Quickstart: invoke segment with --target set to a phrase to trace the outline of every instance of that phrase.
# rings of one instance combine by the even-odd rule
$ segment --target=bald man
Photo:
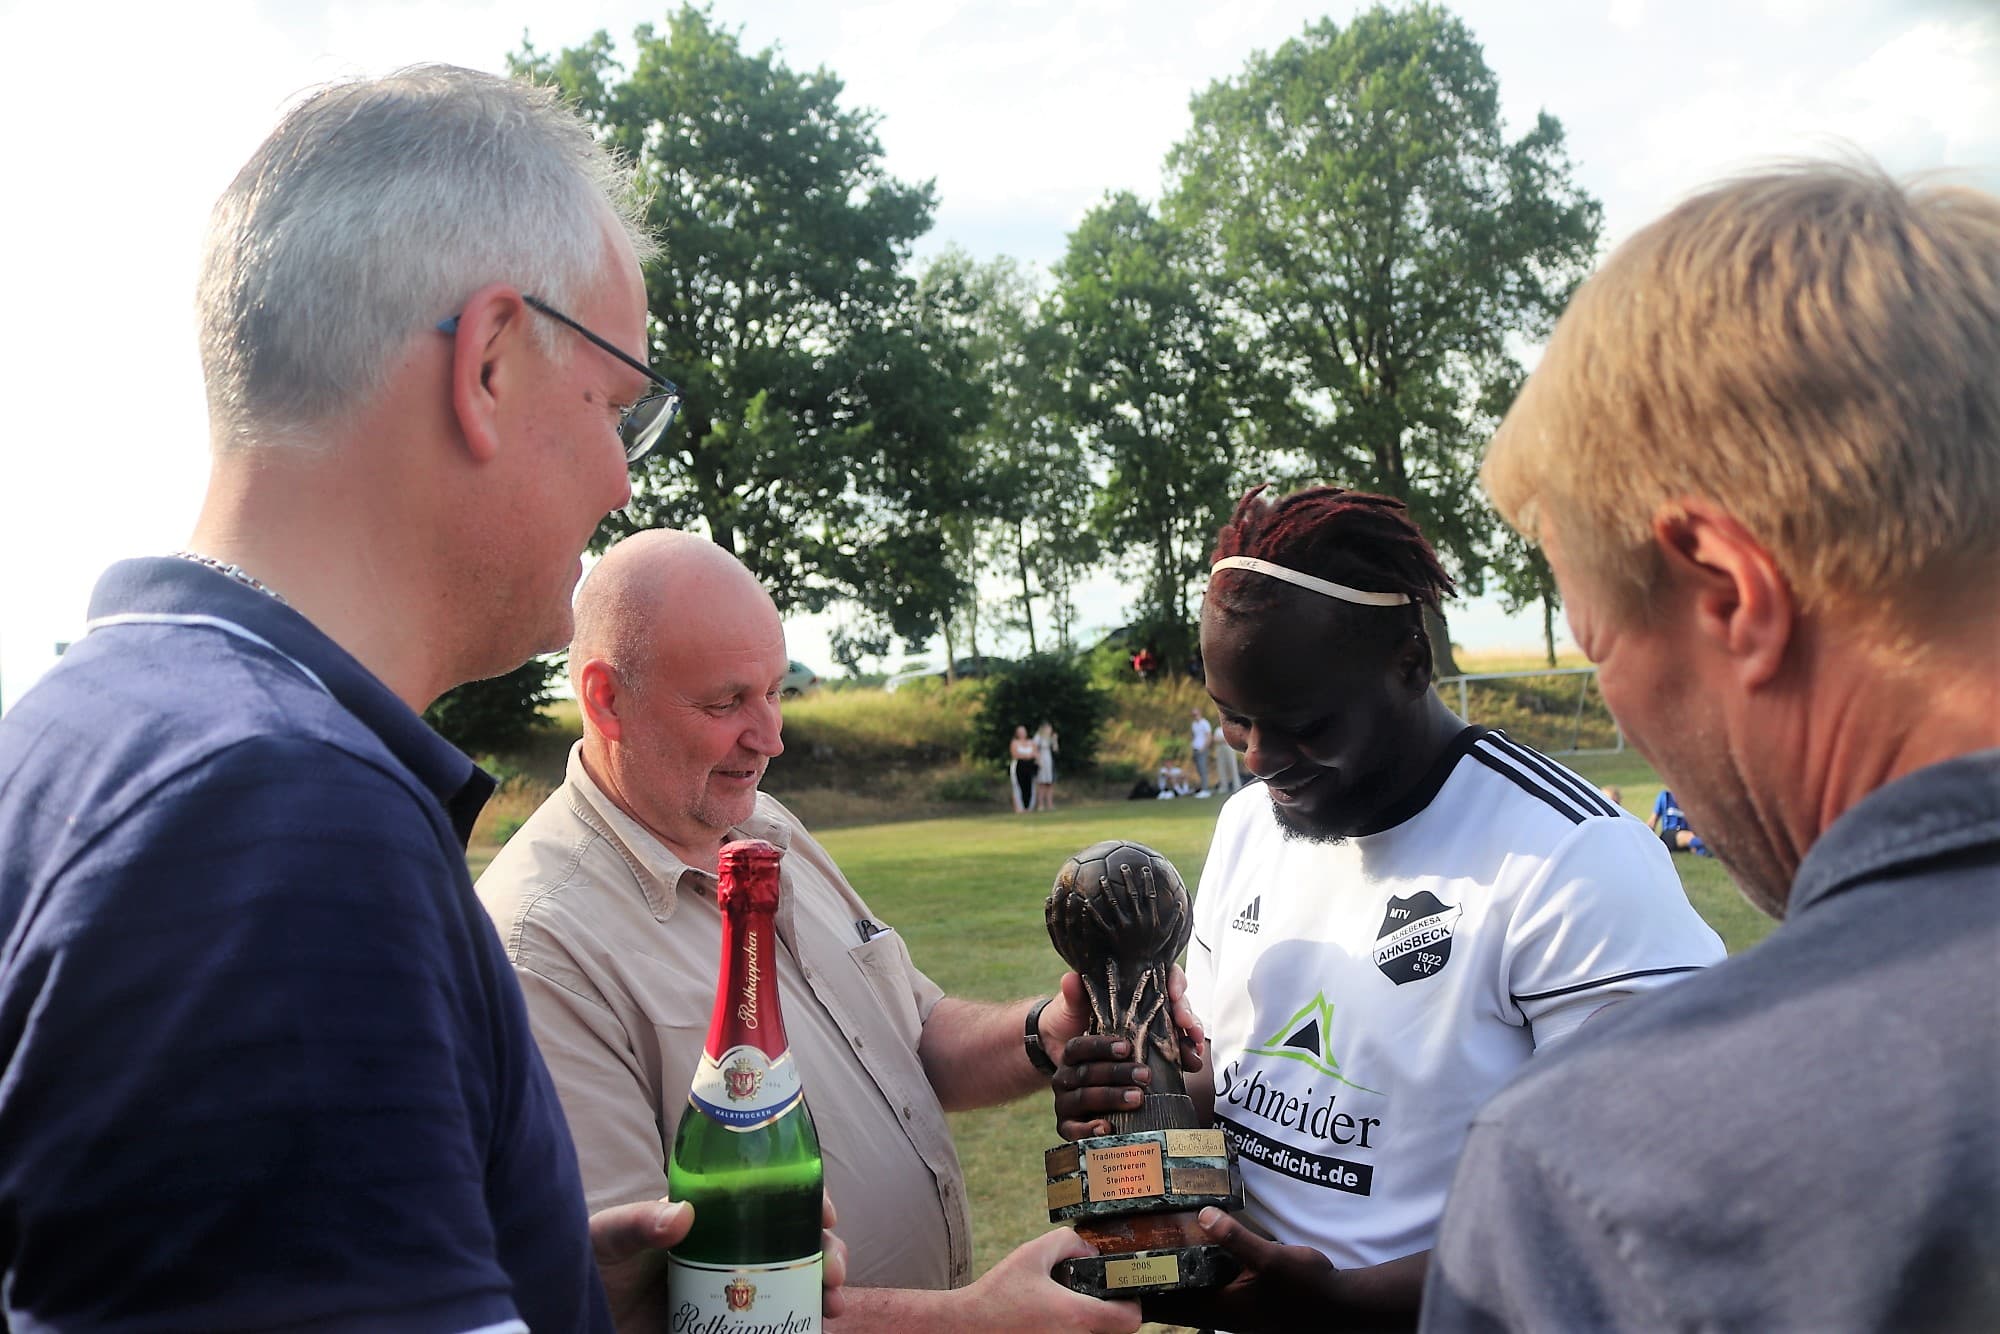
[[[734,556],[694,534],[656,530],[619,542],[590,573],[578,595],[569,669],[584,728],[562,785],[504,848],[477,885],[526,994],[533,1030],[558,1088],[593,1207],[657,1198],[667,1191],[665,1160],[703,1047],[721,944],[715,873],[723,844],[756,837],[783,847],[779,969],[788,1031],[821,1139],[827,1182],[850,1254],[847,1314],[834,1328],[1134,1330],[1139,1318],[1133,1303],[1102,1303],[1064,1290],[1047,1277],[1056,1261],[1091,1250],[1066,1228],[1027,1243],[970,1286],[971,1238],[963,1180],[943,1114],[1045,1091],[1054,1065],[1042,1063],[1085,1027],[1075,993],[989,1006],[946,997],[914,964],[901,936],[872,911],[794,816],[758,786],[770,759],[781,753],[780,687],[789,659],[775,604]]]

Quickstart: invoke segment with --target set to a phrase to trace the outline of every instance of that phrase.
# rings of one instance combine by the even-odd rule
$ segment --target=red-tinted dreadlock
[[[1238,555],[1264,559],[1301,572],[1368,591],[1408,594],[1416,603],[1434,608],[1455,588],[1401,500],[1324,485],[1308,488],[1274,500],[1265,495],[1268,483],[1248,490],[1219,534],[1211,561]],[[1208,596],[1233,610],[1252,611],[1274,604],[1290,586],[1250,571],[1225,571],[1212,582]],[[1401,609],[1416,614],[1416,606]]]

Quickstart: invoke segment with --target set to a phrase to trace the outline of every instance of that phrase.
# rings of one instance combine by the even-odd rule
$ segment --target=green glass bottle
[[[676,1334],[730,1334],[734,1331],[801,1334],[820,1331],[823,1159],[784,1029],[778,994],[774,916],[779,901],[779,849],[766,842],[745,839],[721,849],[718,896],[723,918],[718,988],[704,1054],[678,1126],[669,1161],[669,1197],[693,1204],[695,1224],[687,1238],[669,1254],[669,1329]]]

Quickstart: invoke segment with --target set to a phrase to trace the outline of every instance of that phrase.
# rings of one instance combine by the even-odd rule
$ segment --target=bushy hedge
[[[974,758],[1004,760],[1016,726],[1025,726],[1031,734],[1046,720],[1055,726],[1059,741],[1058,772],[1089,772],[1094,766],[1102,728],[1111,706],[1108,694],[1093,684],[1087,666],[1065,656],[1045,654],[1027,658],[1006,672],[991,679],[974,730]]]

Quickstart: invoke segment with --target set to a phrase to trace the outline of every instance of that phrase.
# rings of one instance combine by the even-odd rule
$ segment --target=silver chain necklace
[[[237,565],[223,562],[215,558],[188,550],[180,550],[170,554],[175,558],[186,560],[213,570],[239,583],[274,599],[282,605],[290,605],[285,597]]]

